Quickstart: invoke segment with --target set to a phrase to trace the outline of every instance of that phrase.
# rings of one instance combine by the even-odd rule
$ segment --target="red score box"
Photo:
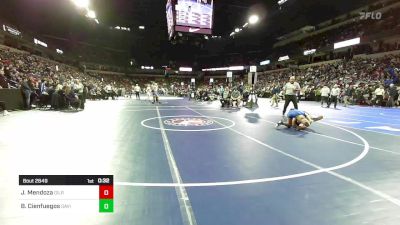
[[[99,198],[102,199],[113,199],[114,195],[113,194],[113,185],[100,185],[99,188]]]

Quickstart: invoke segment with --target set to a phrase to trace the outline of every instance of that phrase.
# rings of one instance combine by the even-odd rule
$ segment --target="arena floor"
[[[318,102],[300,102],[300,108],[316,115],[324,115],[326,119],[312,125],[310,130],[300,132],[283,128],[276,129],[273,124],[281,119],[282,103],[279,109],[271,108],[266,100],[260,100],[260,108],[254,110],[244,109],[221,109],[218,103],[198,103],[180,99],[164,98],[161,105],[153,105],[146,101],[126,100],[88,102],[85,111],[79,112],[30,111],[14,112],[8,117],[0,117],[0,225],[53,225],[57,224],[102,225],[116,224],[165,225],[358,225],[364,224],[383,225],[399,225],[400,219],[400,110],[352,106],[346,109],[340,106],[338,110],[321,108]],[[111,214],[86,214],[70,216],[48,215],[21,215],[18,210],[18,174],[113,174],[115,178],[115,212]]]

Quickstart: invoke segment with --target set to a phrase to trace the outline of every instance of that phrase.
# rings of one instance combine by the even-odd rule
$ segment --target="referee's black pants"
[[[296,95],[285,95],[285,102],[283,111],[283,115],[285,115],[287,108],[290,102],[292,102],[294,106],[295,109],[298,109],[298,104],[296,103],[298,103]]]
[[[376,105],[381,106],[382,106],[383,100],[383,95],[377,95],[376,98]]]
[[[334,103],[334,108],[336,109],[337,104],[338,100],[338,97],[336,96],[331,96],[330,101],[329,99],[328,109],[330,107],[331,103]]]
[[[328,108],[330,105],[330,103],[329,96],[322,96],[321,101],[321,105],[322,107],[325,101],[326,103]]]

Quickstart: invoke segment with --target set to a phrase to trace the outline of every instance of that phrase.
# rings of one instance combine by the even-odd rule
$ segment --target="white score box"
[[[93,185],[86,185],[88,186],[81,185],[77,186],[73,185],[56,185],[52,186],[46,185],[30,186],[19,186],[19,199],[22,200],[64,200],[68,199],[77,200],[99,200],[99,186]]]
[[[98,214],[99,210],[99,200],[73,200],[19,200],[19,207],[21,215],[32,214],[38,214],[45,213],[45,214],[52,213],[50,214],[57,213],[63,213],[86,214]]]

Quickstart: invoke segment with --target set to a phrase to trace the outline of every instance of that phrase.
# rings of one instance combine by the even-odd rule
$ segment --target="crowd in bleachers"
[[[111,98],[115,99],[120,96],[132,96],[134,87],[137,84],[142,87],[141,92],[146,94],[147,87],[155,87],[151,84],[157,83],[157,91],[160,94],[171,94],[183,96],[187,94],[188,85],[189,79],[170,78],[166,79],[163,77],[156,78],[150,77],[131,77],[123,75],[114,75],[110,74],[104,75],[90,72],[86,73],[82,70],[25,52],[14,49],[4,48],[0,48],[0,88],[20,89],[24,100],[24,105],[25,109],[31,109],[32,106],[42,108],[49,107],[55,110],[72,109],[84,109],[86,99],[98,100]],[[2,101],[0,109],[6,108],[6,103]]]
[[[345,96],[348,96],[350,101],[354,104],[388,106],[392,107],[399,104],[398,98],[400,89],[399,85],[400,63],[400,55],[389,55],[382,58],[374,59],[355,59],[348,61],[339,61],[333,64],[328,64],[301,69],[291,70],[287,70],[260,75],[257,87],[258,95],[268,97],[277,89],[280,90],[290,77],[294,75],[301,86],[301,90],[299,94],[302,99],[309,100],[321,101],[321,89],[325,86],[331,89],[336,85],[341,89],[339,99],[344,100]]]
[[[76,68],[70,66],[46,59],[24,52],[11,49],[0,49],[0,88],[7,88],[20,89],[23,96],[25,109],[31,109],[32,106],[45,107],[49,106],[53,109],[69,109],[67,108],[83,109],[86,98],[97,99],[105,99],[110,97],[114,98],[122,93],[131,91],[132,87],[135,83],[135,79],[130,78],[123,76],[103,75],[90,73],[86,74]]]
[[[121,75],[102,75],[94,73],[85,73],[73,67],[23,52],[7,49],[0,49],[0,88],[9,88],[20,89],[24,100],[25,109],[31,109],[33,105],[40,107],[49,107],[56,110],[69,109],[84,109],[86,99],[115,99],[119,96],[132,96],[136,83],[141,89],[141,93],[149,94],[154,86],[150,84],[157,83],[157,94],[169,94],[177,96],[189,96],[192,91],[198,100],[214,100],[221,96],[228,85],[225,79],[214,79],[212,86],[207,82],[196,81],[196,90],[191,89],[188,85],[190,83],[189,79],[173,78],[130,77]],[[391,107],[399,105],[399,87],[400,55],[388,55],[382,58],[372,59],[355,59],[347,61],[343,60],[332,64],[326,64],[300,69],[288,69],[277,72],[269,72],[259,73],[257,85],[253,88],[259,97],[270,97],[275,93],[279,92],[290,76],[295,76],[301,86],[300,99],[315,101],[321,101],[321,90],[325,87],[332,89],[335,85],[340,88],[339,100],[352,104],[387,106]],[[238,79],[230,86],[230,90],[240,90],[240,92],[249,92],[252,87],[244,85],[243,80]],[[1,101],[0,108],[6,108],[5,103]]]
[[[294,76],[299,84],[301,88],[297,95],[300,100],[321,102],[321,106],[326,102],[328,108],[334,100],[335,109],[337,102],[342,102],[344,106],[353,105],[382,106],[380,107],[396,107],[400,106],[400,55],[390,55],[385,57],[376,59],[355,59],[348,61],[341,61],[331,64],[327,64],[300,69],[286,69],[278,71],[262,72],[258,74],[257,82],[255,86],[248,85],[246,81],[237,78],[231,83],[227,83],[226,79],[214,80],[213,84],[206,83],[198,86],[194,93],[193,97],[200,101],[210,101],[223,98],[224,95],[229,96],[236,90],[240,92],[244,103],[253,90],[258,97],[273,98],[284,98],[283,87],[288,81],[290,77]]]

